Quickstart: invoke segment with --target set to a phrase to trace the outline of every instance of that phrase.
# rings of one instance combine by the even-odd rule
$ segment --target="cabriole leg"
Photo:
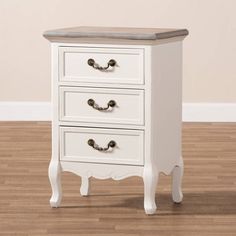
[[[61,200],[62,196],[61,183],[61,167],[59,162],[57,161],[51,161],[49,167],[49,178],[51,185],[52,191],[52,195],[50,201],[50,203],[51,207],[59,207]]]
[[[151,167],[144,167],[143,182],[144,180],[144,207],[146,214],[154,214],[156,211],[155,195],[157,182],[158,180],[158,173]]]
[[[182,201],[183,197],[181,186],[182,185],[183,169],[183,161],[181,161],[180,165],[174,167],[172,174],[172,198],[175,203],[180,203]]]

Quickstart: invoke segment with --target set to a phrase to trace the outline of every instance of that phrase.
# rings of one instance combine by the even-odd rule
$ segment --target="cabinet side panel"
[[[158,171],[167,174],[171,172],[174,166],[179,164],[181,153],[182,111],[182,42],[180,41],[166,44],[158,45],[152,47],[151,58],[152,56],[152,65],[151,98],[151,105],[152,113],[151,120],[153,156],[156,161]]]

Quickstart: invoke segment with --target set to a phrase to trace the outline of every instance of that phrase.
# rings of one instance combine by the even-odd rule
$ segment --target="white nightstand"
[[[61,188],[60,177],[62,171],[70,171],[82,177],[81,195],[89,195],[89,178],[93,177],[101,179],[110,178],[117,180],[132,176],[139,176],[143,178],[144,184],[144,207],[147,214],[152,214],[156,211],[155,192],[159,173],[172,174],[173,178],[172,189],[173,202],[182,202],[181,182],[183,170],[183,163],[181,153],[182,71],[182,41],[187,34],[188,30],[121,28],[78,27],[74,28],[47,31],[43,35],[51,41],[52,53],[52,93],[53,111],[52,134],[52,157],[49,168],[49,176],[52,188],[51,207],[58,207],[61,200]]]

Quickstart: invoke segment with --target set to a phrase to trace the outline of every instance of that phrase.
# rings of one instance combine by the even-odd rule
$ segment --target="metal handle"
[[[107,107],[99,107],[95,102],[93,99],[89,99],[87,102],[89,106],[93,107],[95,109],[100,111],[107,110],[110,108],[108,107],[112,107],[116,106],[116,102],[114,100],[110,100],[107,104]]]
[[[90,58],[87,62],[89,66],[93,67],[95,69],[103,71],[103,70],[107,70],[110,66],[113,67],[116,65],[116,61],[114,59],[110,59],[109,62],[108,62],[106,67],[99,66],[95,61],[94,59]]]
[[[101,151],[106,151],[110,148],[114,148],[116,146],[116,142],[112,140],[107,144],[107,147],[103,148],[98,146],[93,139],[89,139],[88,141],[88,145],[92,147],[96,150]]]

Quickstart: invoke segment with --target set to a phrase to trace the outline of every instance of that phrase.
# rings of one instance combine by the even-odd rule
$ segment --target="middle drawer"
[[[144,125],[144,90],[114,89],[95,88],[73,87],[59,87],[60,99],[60,120],[63,121],[86,122],[100,123],[117,124],[123,124]]]

